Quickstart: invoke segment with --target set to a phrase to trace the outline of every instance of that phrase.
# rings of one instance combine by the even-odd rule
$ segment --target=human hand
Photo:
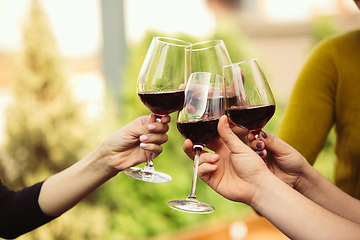
[[[272,134],[262,131],[259,135],[259,139],[255,139],[254,135],[250,133],[246,136],[250,143],[251,148],[258,152],[258,153],[263,159],[270,170],[272,172],[279,178],[286,183],[296,189],[298,189],[306,168],[310,166],[304,157],[296,150],[291,146],[280,139],[276,136]]]
[[[238,138],[246,144],[249,145],[249,139],[248,141],[247,136],[249,132],[248,130],[241,127],[236,126],[236,125],[229,120],[229,125],[231,129]]]
[[[228,122],[228,118],[225,116],[221,116],[218,126],[218,131],[221,138],[208,146],[207,147],[216,153],[210,153],[203,150],[200,156],[200,161],[198,171],[198,176],[213,189],[221,195],[230,200],[235,201],[242,202],[250,205],[259,185],[267,174],[272,174],[268,170],[263,160],[250,148],[238,138],[230,128]],[[193,158],[192,143],[188,138],[184,143],[184,152]]]
[[[162,152],[162,148],[160,145],[164,143],[168,140],[168,136],[166,134],[169,128],[168,124],[170,121],[170,116],[168,115],[161,117],[161,122],[157,121],[154,115],[143,116],[136,119],[130,123],[111,134],[104,140],[100,147],[102,154],[106,160],[110,171],[115,171],[116,173],[123,170],[146,161],[149,157],[151,153],[154,153],[154,158]]]

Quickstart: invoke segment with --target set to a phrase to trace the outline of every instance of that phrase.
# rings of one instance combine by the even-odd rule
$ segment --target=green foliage
[[[6,143],[0,154],[0,168],[1,180],[7,184],[10,188],[16,190],[43,180],[51,175],[64,169],[81,158],[84,152],[90,152],[100,141],[100,137],[98,124],[88,118],[83,104],[77,101],[69,84],[64,61],[57,50],[56,42],[50,30],[47,18],[38,0],[32,0],[31,8],[23,28],[23,49],[18,64],[17,75],[13,83],[13,99],[7,110],[6,121]],[[83,203],[61,217],[38,229],[19,238],[20,239],[36,239],[40,240],[95,239],[102,231],[107,210],[108,209],[90,205],[89,201],[84,201]]]
[[[338,33],[339,31],[333,20],[334,19],[330,16],[318,16],[314,18],[312,26],[312,36],[314,44],[315,44],[320,41],[327,37]]]
[[[42,11],[38,1],[34,1],[28,20],[23,28],[24,47],[13,88],[13,101],[7,112],[7,138],[6,151],[15,166],[2,172],[2,176],[11,177],[11,186],[17,188],[30,184],[22,176],[27,175],[36,175],[35,173],[47,171],[55,173],[76,161],[79,151],[85,147],[83,131],[80,127],[84,121],[81,104],[75,102],[68,85],[63,66],[63,61],[56,50],[56,44],[54,38],[50,32],[46,17]]]
[[[233,63],[241,61],[248,59],[261,57],[259,52],[256,49],[251,43],[247,36],[242,32],[240,27],[237,22],[236,18],[231,15],[227,16],[229,17],[224,17],[218,21],[216,31],[213,37],[215,39],[222,39],[225,43],[227,49],[229,53],[231,59]]]

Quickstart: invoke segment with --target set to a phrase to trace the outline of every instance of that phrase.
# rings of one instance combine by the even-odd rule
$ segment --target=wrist
[[[316,169],[311,166],[310,164],[306,164],[303,171],[302,172],[301,176],[297,182],[294,186],[295,191],[296,190],[303,195],[306,196],[307,193],[313,188],[314,188],[314,183],[316,183],[317,173]]]
[[[106,164],[99,148],[97,148],[82,159],[66,169],[46,179],[42,186],[38,200],[40,207],[45,214],[52,216],[58,216],[71,208],[102,184],[117,174],[112,171],[110,171]]]
[[[245,203],[247,204],[254,209],[257,210],[261,207],[263,202],[267,203],[266,202],[268,197],[268,194],[271,194],[272,191],[274,191],[273,187],[274,187],[273,183],[276,177],[276,176],[269,171],[268,171],[256,187],[253,197],[249,203]]]
[[[92,171],[95,175],[101,178],[105,179],[105,181],[117,175],[118,171],[115,169],[109,166],[107,156],[104,152],[101,146],[98,147],[83,159],[87,162],[87,166],[88,170]]]
[[[284,203],[292,198],[288,195],[295,191],[288,185],[276,176],[273,173],[269,172],[258,187],[253,199],[250,205],[254,210],[263,216],[267,218],[275,215],[283,211]]]

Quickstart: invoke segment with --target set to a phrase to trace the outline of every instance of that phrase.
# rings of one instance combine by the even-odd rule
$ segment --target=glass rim
[[[191,51],[194,51],[201,50],[213,47],[217,45],[224,44],[224,41],[220,39],[210,39],[212,40],[207,40],[199,42],[192,44],[191,45],[186,47],[186,51],[187,49],[188,51],[191,46]],[[212,42],[215,42],[211,45],[202,47],[203,48],[198,48],[194,49],[193,46],[196,46],[202,44],[207,44]]]
[[[189,78],[194,75],[197,74],[201,73],[199,74],[205,74],[214,75],[218,77],[218,76],[224,79],[225,78],[221,75],[216,73],[210,72],[192,72],[189,77]]]
[[[251,58],[253,59],[248,59],[241,61],[229,64],[223,66],[223,68],[231,67],[237,65],[239,65],[243,63],[253,61],[257,62],[257,59],[259,58]]]
[[[180,39],[173,38],[167,37],[156,36],[153,38],[160,42],[175,46],[187,47],[191,45],[191,43]],[[165,41],[166,40],[170,40],[175,42],[173,42]],[[179,44],[175,43],[178,42]],[[179,43],[184,43],[182,44]]]

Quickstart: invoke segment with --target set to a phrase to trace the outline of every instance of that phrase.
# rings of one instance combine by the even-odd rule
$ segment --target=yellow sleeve
[[[315,47],[299,75],[288,103],[282,120],[277,132],[278,136],[298,150],[312,165],[315,161],[316,157],[323,147],[330,130],[335,121],[335,99],[337,79],[337,72],[334,61],[334,47],[331,40],[325,40]]]

